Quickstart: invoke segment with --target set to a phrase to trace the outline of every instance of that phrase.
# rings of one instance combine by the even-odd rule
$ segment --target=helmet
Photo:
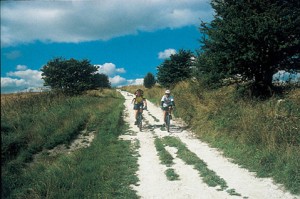
[[[166,90],[165,93],[166,94],[170,94],[171,93],[170,90]]]

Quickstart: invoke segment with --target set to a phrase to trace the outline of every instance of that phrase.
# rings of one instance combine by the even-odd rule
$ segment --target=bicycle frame
[[[138,126],[140,131],[142,131],[142,120],[143,118],[142,113],[143,107],[141,107],[143,106],[139,107],[138,111],[137,122],[138,122],[137,125]]]

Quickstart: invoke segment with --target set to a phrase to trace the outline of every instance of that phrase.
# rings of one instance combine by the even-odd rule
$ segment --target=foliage
[[[150,88],[154,86],[156,82],[155,78],[153,74],[149,72],[150,73],[146,73],[148,74],[144,77],[144,84],[145,88]]]
[[[55,58],[49,61],[41,70],[44,81],[45,86],[50,86],[54,90],[58,90],[68,94],[77,94],[81,93],[86,90],[91,89],[98,87],[110,87],[107,76],[103,74],[96,74],[98,67],[91,64],[89,60],[78,61],[74,59],[67,60],[60,58]]]
[[[202,23],[200,27],[200,32],[204,35],[201,41],[203,45],[202,49],[199,53],[199,62],[197,66],[197,77],[213,87],[221,85],[224,78],[230,78],[235,79],[239,76],[244,80],[251,80],[253,85],[252,90],[258,91],[256,95],[263,95],[270,94],[270,89],[273,89],[272,80],[273,75],[279,70],[291,71],[292,72],[299,71],[300,59],[300,2],[296,0],[286,1],[262,1],[258,0],[250,1],[246,0],[240,1],[233,1],[213,0],[212,5],[216,14],[214,19],[210,24]]]
[[[157,79],[159,84],[165,87],[169,87],[174,85],[179,82],[190,78],[192,74],[192,65],[193,63],[191,57],[192,59],[193,55],[191,51],[180,50],[177,54],[173,54],[170,58],[165,60],[161,65],[157,67],[158,72],[157,75]]]
[[[93,83],[90,89],[103,88],[111,88],[111,83],[110,85],[109,79],[107,75],[103,74],[101,74],[97,73],[93,75],[92,80]]]

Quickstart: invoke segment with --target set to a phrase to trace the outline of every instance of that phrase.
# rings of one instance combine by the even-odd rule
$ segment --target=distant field
[[[23,92],[25,93],[17,93],[5,94],[1,94],[1,104],[4,104],[10,101],[15,100],[24,99],[32,96],[44,94],[42,93],[32,93],[26,92],[28,93]]]

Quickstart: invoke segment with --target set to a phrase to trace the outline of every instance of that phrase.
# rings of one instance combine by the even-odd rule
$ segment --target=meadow
[[[123,121],[124,98],[115,90],[105,89],[101,91],[90,91],[84,95],[71,97],[53,93],[1,95],[1,151],[2,187],[1,194],[2,198],[139,198],[129,185],[138,183],[136,172],[138,167],[136,150],[129,141],[119,140],[118,135],[128,132],[128,128]],[[237,94],[235,86],[229,86],[213,90],[208,90],[200,84],[193,82],[181,82],[171,89],[176,102],[175,117],[181,117],[198,138],[207,142],[213,147],[221,149],[227,157],[244,167],[255,172],[261,177],[271,177],[293,193],[300,194],[300,93],[299,88],[292,89],[279,96],[274,96],[268,100],[243,99]],[[83,130],[90,132],[95,132],[95,138],[90,147],[81,149],[69,154],[59,154],[51,157],[48,150],[62,144],[66,146]],[[138,87],[144,89],[145,97],[158,105],[165,89],[158,86],[148,89],[141,86],[130,86],[121,88],[133,93]],[[173,163],[164,150],[158,150],[166,165]],[[156,140],[156,147],[165,144],[173,145],[177,140]],[[176,180],[177,176],[172,170],[168,170],[167,176],[172,180]],[[192,162],[198,165],[203,163],[194,158]],[[40,155],[39,161],[33,161],[36,154]],[[182,153],[190,153],[186,149],[182,147]],[[217,179],[217,183],[223,183]]]
[[[128,130],[122,118],[124,100],[119,93],[113,90],[104,90],[100,91],[91,91],[85,95],[72,97],[51,93],[29,94],[18,94],[1,96],[1,149],[2,187],[1,194],[2,198],[101,198],[137,198],[136,193],[128,186],[137,182],[135,174],[137,167],[135,152],[130,145],[130,142],[118,140],[118,136]],[[95,138],[90,147],[81,149],[69,154],[61,154],[51,157],[47,151],[62,143],[67,146],[83,129],[96,132]],[[37,153],[41,156],[38,161],[32,161]]]
[[[263,100],[246,98],[241,98],[234,85],[223,87],[219,89],[211,90],[207,89],[199,83],[186,81],[178,84],[171,90],[176,102],[175,116],[183,119],[197,136],[198,138],[207,142],[213,147],[221,149],[225,155],[237,163],[251,171],[255,171],[259,177],[271,177],[278,183],[282,184],[293,193],[300,194],[300,92],[299,88],[291,89],[280,95],[275,95],[269,99]],[[144,89],[145,97],[156,104],[160,105],[160,100],[164,93],[165,89],[158,86],[149,89],[139,86],[128,86],[123,89],[133,92],[138,88]]]

